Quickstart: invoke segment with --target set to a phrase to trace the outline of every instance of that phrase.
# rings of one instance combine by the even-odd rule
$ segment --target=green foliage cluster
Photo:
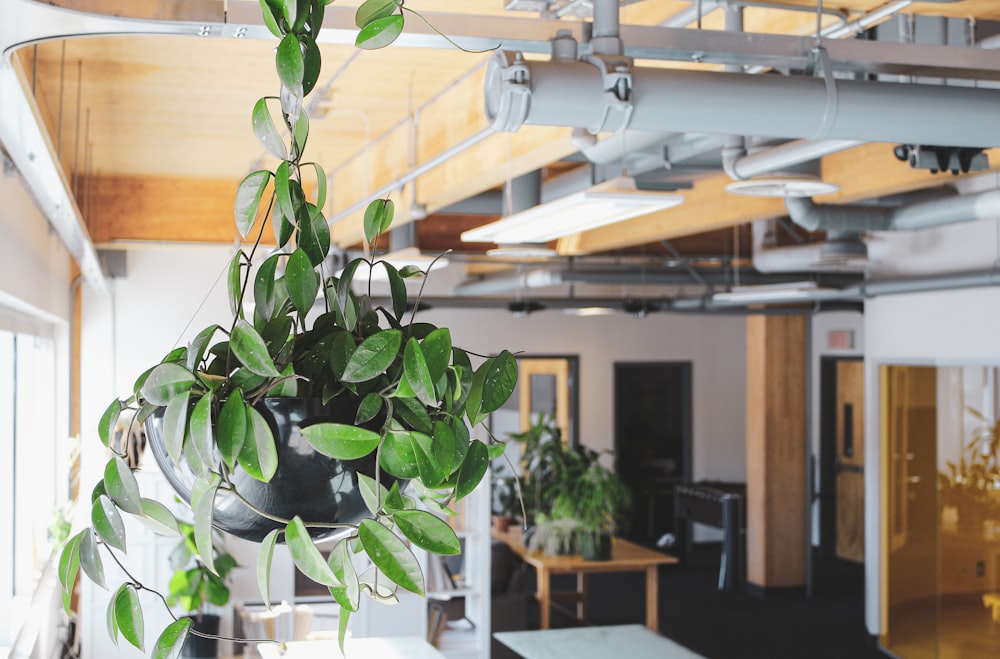
[[[962,528],[978,533],[982,531],[982,522],[987,519],[1000,519],[1000,420],[989,419],[978,410],[969,407],[965,410],[980,423],[967,442],[963,442],[963,449],[957,462],[946,460],[946,470],[937,474],[941,506],[954,506],[959,514],[959,523]]]
[[[100,420],[99,435],[113,455],[92,495],[91,525],[68,540],[58,567],[66,607],[79,571],[105,589],[104,555],[119,565],[128,577],[112,596],[107,615],[109,634],[144,648],[143,616],[137,592],[145,587],[126,570],[115,553],[127,551],[124,515],[131,515],[161,533],[179,535],[199,564],[177,582],[176,600],[185,607],[203,599],[221,599],[220,582],[232,564],[217,552],[211,517],[218,492],[229,492],[252,508],[237,490],[232,475],[238,470],[267,483],[278,469],[278,454],[271,428],[256,406],[266,397],[313,397],[357,410],[354,424],[319,423],[303,428],[303,435],[318,452],[335,459],[350,460],[375,454],[376,474],[360,477],[360,488],[372,518],[343,526],[342,538],[325,560],[309,535],[317,523],[299,518],[277,519],[265,511],[253,510],[281,524],[262,541],[256,571],[263,601],[268,602],[271,558],[277,542],[284,540],[298,569],[328,589],[341,606],[341,645],[351,613],[358,610],[361,593],[381,602],[394,602],[398,587],[423,595],[424,578],[409,545],[442,554],[459,553],[459,541],[444,516],[483,479],[490,459],[502,453],[504,445],[475,438],[470,431],[507,400],[515,386],[518,367],[507,350],[485,358],[453,346],[449,329],[414,321],[404,280],[426,274],[369,257],[352,260],[337,277],[329,268],[330,232],[324,213],[327,177],[320,164],[304,159],[310,124],[302,101],[319,80],[321,54],[316,44],[328,0],[260,0],[265,24],[280,41],[274,53],[281,93],[258,100],[251,113],[252,130],[263,147],[279,161],[275,168],[251,172],[238,186],[234,206],[235,228],[247,243],[230,261],[227,280],[232,324],[205,327],[189,345],[174,350],[138,378],[128,399],[113,401]],[[175,464],[185,460],[196,476],[190,503],[194,525],[187,534],[164,504],[142,496],[130,465],[109,441],[121,413],[133,413],[140,424],[155,413],[162,413],[165,450]],[[359,48],[388,46],[403,29],[403,0],[366,0],[356,12]],[[366,254],[377,254],[379,241],[392,225],[393,203],[376,199],[365,211]],[[391,292],[390,307],[375,306],[369,294],[356,292],[355,275],[375,269],[384,268]],[[190,620],[180,619],[168,626],[155,643],[155,657],[176,657],[190,631]],[[257,264],[254,259],[268,225],[277,237],[277,250]],[[382,470],[412,485],[408,491],[381,485]],[[357,575],[352,555],[365,554],[374,567]]]
[[[512,439],[522,442],[522,467],[521,486],[527,514],[535,520],[529,538],[529,549],[552,553],[580,553],[582,536],[623,530],[631,507],[632,499],[630,490],[617,473],[599,464],[600,454],[584,447],[569,447],[562,441],[560,430],[552,418],[541,415],[526,432],[510,434]]]
[[[239,566],[234,557],[226,551],[219,542],[215,542],[213,560],[215,571],[209,570],[203,561],[199,557],[194,537],[194,528],[191,524],[180,523],[182,537],[169,556],[169,563],[174,572],[170,581],[167,597],[168,604],[194,614],[200,619],[207,603],[221,607],[229,602],[230,590],[225,580],[232,570]]]

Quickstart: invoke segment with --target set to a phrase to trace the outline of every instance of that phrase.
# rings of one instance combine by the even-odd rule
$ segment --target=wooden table
[[[529,553],[526,549],[520,527],[512,527],[504,533],[494,529],[490,532],[493,537],[508,544],[515,553],[536,570],[537,578],[537,591],[535,595],[540,607],[540,629],[548,629],[550,624],[550,610],[554,599],[561,599],[567,596],[577,602],[576,617],[585,621],[586,611],[586,579],[588,574],[646,571],[646,627],[658,633],[658,566],[665,564],[676,564],[679,559],[616,537],[612,539],[612,558],[606,561],[585,560],[579,555],[552,556],[539,553]],[[553,593],[551,589],[551,578],[552,574],[577,574],[577,590],[567,593],[561,592]]]

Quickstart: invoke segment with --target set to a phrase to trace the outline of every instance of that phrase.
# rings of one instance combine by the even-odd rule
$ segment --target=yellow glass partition
[[[1000,369],[989,367],[884,366],[881,371],[883,510],[883,646],[903,659],[1000,657],[1000,424]]]

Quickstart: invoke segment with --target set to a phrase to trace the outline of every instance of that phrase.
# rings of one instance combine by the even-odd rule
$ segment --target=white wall
[[[0,329],[52,336],[55,344],[56,387],[52,394],[55,436],[58,445],[63,446],[69,433],[69,419],[68,326],[70,314],[70,257],[37,209],[17,176],[0,173]],[[9,598],[13,584],[10,575],[10,543],[6,542],[0,552],[0,622],[0,646],[13,641],[11,625],[23,617],[23,602],[12,602]],[[9,502],[14,498],[9,486],[13,482],[11,460],[0,460],[0,501]],[[39,468],[51,471],[55,467],[49,462],[39,464]],[[30,478],[31,474],[18,473],[19,478]]]
[[[596,450],[613,449],[614,439],[614,410],[613,379],[615,362],[662,361],[692,361],[692,396],[693,478],[743,481],[745,477],[745,320],[741,317],[710,317],[702,315],[653,314],[641,319],[622,315],[586,317],[569,316],[555,311],[538,312],[526,317],[516,317],[505,311],[432,310],[421,315],[419,319],[452,329],[453,343],[472,352],[488,354],[502,348],[528,355],[579,355],[579,423],[581,443]]]
[[[952,365],[977,364],[1000,364],[1000,289],[991,288],[880,297],[867,302],[865,315],[866,397],[866,437],[880,438],[879,389],[879,367],[884,364]],[[878,514],[871,514],[866,517],[866,622],[870,633],[879,634],[881,550]],[[866,442],[866,510],[881,511],[879,476],[881,470],[880,441]]]

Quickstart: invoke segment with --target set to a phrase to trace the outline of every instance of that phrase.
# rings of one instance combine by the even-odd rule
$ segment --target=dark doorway
[[[692,368],[690,362],[653,362],[649,363],[616,363],[614,368],[616,469],[632,488],[635,502],[630,528],[626,535],[634,541],[650,545],[665,533],[674,531],[673,488],[676,483],[689,479],[691,472],[691,388]]]
[[[863,360],[859,357],[822,357],[820,369],[820,444],[818,502],[819,528],[819,545],[814,548],[811,579],[813,595],[855,594],[862,597],[864,587],[864,415]]]

